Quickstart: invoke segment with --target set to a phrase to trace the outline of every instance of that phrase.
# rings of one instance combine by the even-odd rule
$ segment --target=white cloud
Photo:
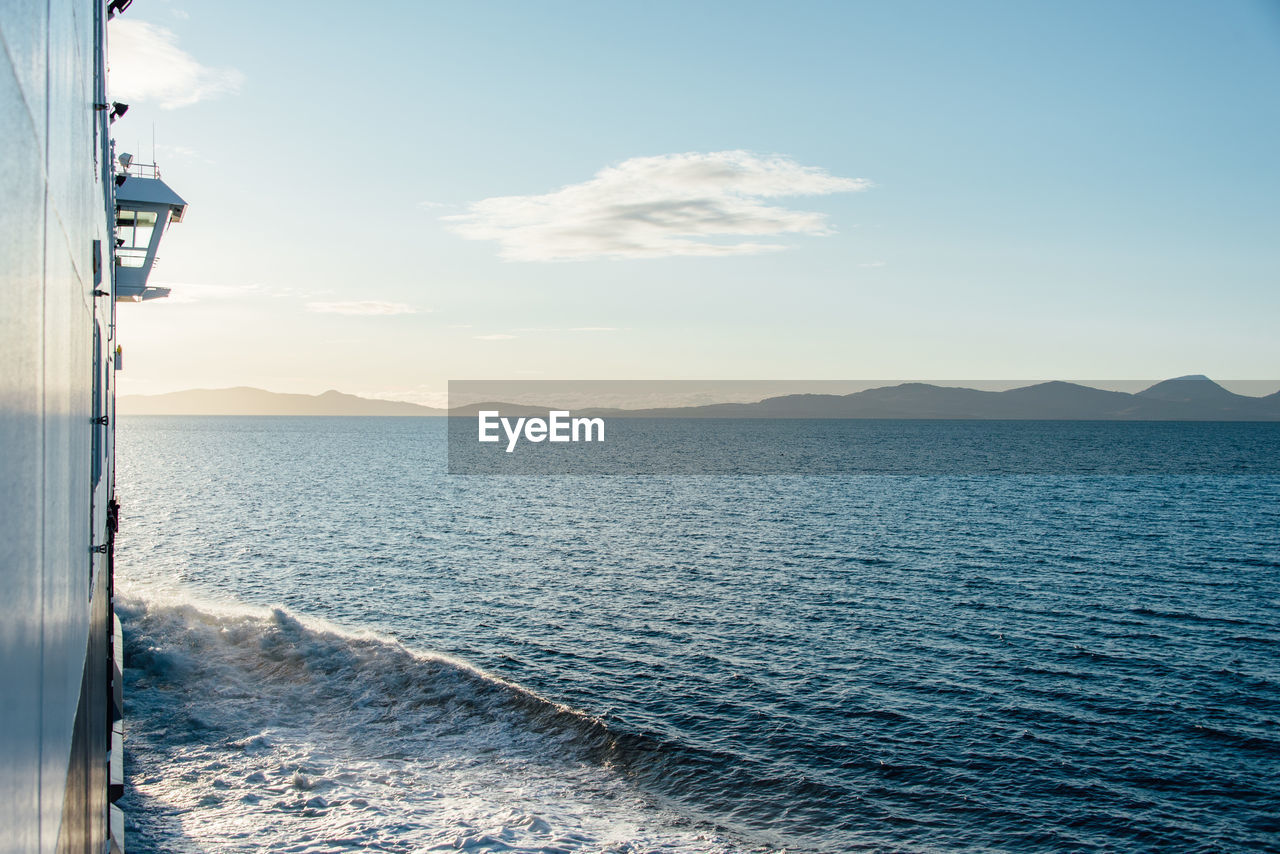
[[[307,310],[312,312],[362,316],[381,316],[411,314],[417,313],[417,309],[409,305],[401,303],[373,300],[367,301],[329,302],[310,302],[306,304]]]
[[[145,22],[126,18],[112,20],[109,36],[109,91],[112,98],[129,102],[154,102],[166,110],[193,104],[204,99],[237,91],[244,80],[243,74],[232,68],[215,69],[203,66],[189,54],[178,47],[176,34],[166,28]]]
[[[617,327],[607,327],[600,326],[596,327],[574,327],[569,329],[570,332],[610,332],[617,331]]]
[[[834,176],[822,169],[803,166],[782,155],[761,157],[742,150],[633,158],[602,170],[589,180],[544,195],[494,197],[470,204],[467,213],[442,218],[454,232],[467,239],[499,241],[503,259],[537,261],[753,254],[786,248],[783,244],[758,241],[788,234],[823,235],[833,233],[821,213],[791,210],[764,200],[788,196],[820,195],[865,190],[871,182]]]
[[[507,334],[496,333],[492,334],[480,335],[472,336],[478,340],[494,341],[497,340],[509,340],[514,339],[518,336]]]

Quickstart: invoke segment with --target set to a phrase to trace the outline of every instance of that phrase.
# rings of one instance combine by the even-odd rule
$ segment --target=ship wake
[[[187,603],[123,599],[117,604],[125,631],[129,845],[131,851],[232,851],[445,850],[546,852],[739,851],[735,841],[655,802],[625,773],[635,756],[598,722],[449,657],[417,653],[381,635],[349,632],[280,610],[197,608]]]

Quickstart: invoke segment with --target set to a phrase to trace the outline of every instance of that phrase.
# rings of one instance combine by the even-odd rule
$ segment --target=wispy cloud
[[[496,333],[492,334],[478,335],[472,337],[478,340],[492,341],[501,340],[509,340],[514,339],[518,336],[502,333]]]
[[[305,305],[310,312],[362,316],[387,316],[392,315],[415,314],[419,310],[409,305],[402,303],[373,300],[365,301],[330,302],[310,302]]]
[[[205,156],[198,150],[182,145],[158,144],[154,147],[158,156],[166,161],[177,160],[189,162],[195,162],[207,165],[213,165],[214,161]]]
[[[176,34],[167,28],[137,20],[121,18],[112,21],[109,34],[110,92],[113,98],[133,102],[155,102],[164,110],[186,106],[207,98],[237,91],[243,82],[243,73],[231,68],[212,68],[202,65],[192,56],[178,47]]]
[[[878,260],[870,262],[860,263],[857,266],[861,268],[881,268],[887,266],[887,262]]]
[[[226,283],[218,284],[196,283],[171,283],[165,282],[162,286],[172,288],[172,293],[164,302],[169,305],[174,305],[210,301],[259,300],[265,297],[277,297],[288,295],[278,288],[268,288],[256,283]]]
[[[469,239],[499,241],[501,256],[507,260],[538,261],[754,254],[787,248],[783,244],[759,241],[790,234],[824,235],[832,233],[822,213],[789,210],[766,199],[859,191],[871,186],[867,180],[836,177],[819,168],[803,166],[782,155],[760,156],[742,150],[632,158],[598,172],[592,179],[544,195],[495,197],[470,204],[467,213],[442,218],[456,234]]]
[[[574,332],[609,332],[616,331],[616,327],[590,326],[563,328],[553,327],[518,327],[513,330],[517,332],[553,333]]]

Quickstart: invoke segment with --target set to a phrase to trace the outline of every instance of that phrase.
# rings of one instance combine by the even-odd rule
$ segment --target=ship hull
[[[0,516],[0,846],[1,852],[103,852],[110,844],[110,736],[119,714],[113,703],[112,580],[114,374],[109,356],[114,345],[111,251],[114,224],[107,114],[96,106],[105,98],[105,9],[101,3],[53,0],[47,3],[4,3],[0,12],[0,139],[4,146],[4,168],[0,170],[0,280],[4,302],[0,323],[0,483],[5,504]]]

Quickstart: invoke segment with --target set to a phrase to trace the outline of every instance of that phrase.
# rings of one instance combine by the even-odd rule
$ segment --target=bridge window
[[[117,212],[116,234],[118,242],[117,257],[121,266],[139,268],[145,265],[147,251],[157,224],[157,213],[150,211],[139,211],[120,208]]]

